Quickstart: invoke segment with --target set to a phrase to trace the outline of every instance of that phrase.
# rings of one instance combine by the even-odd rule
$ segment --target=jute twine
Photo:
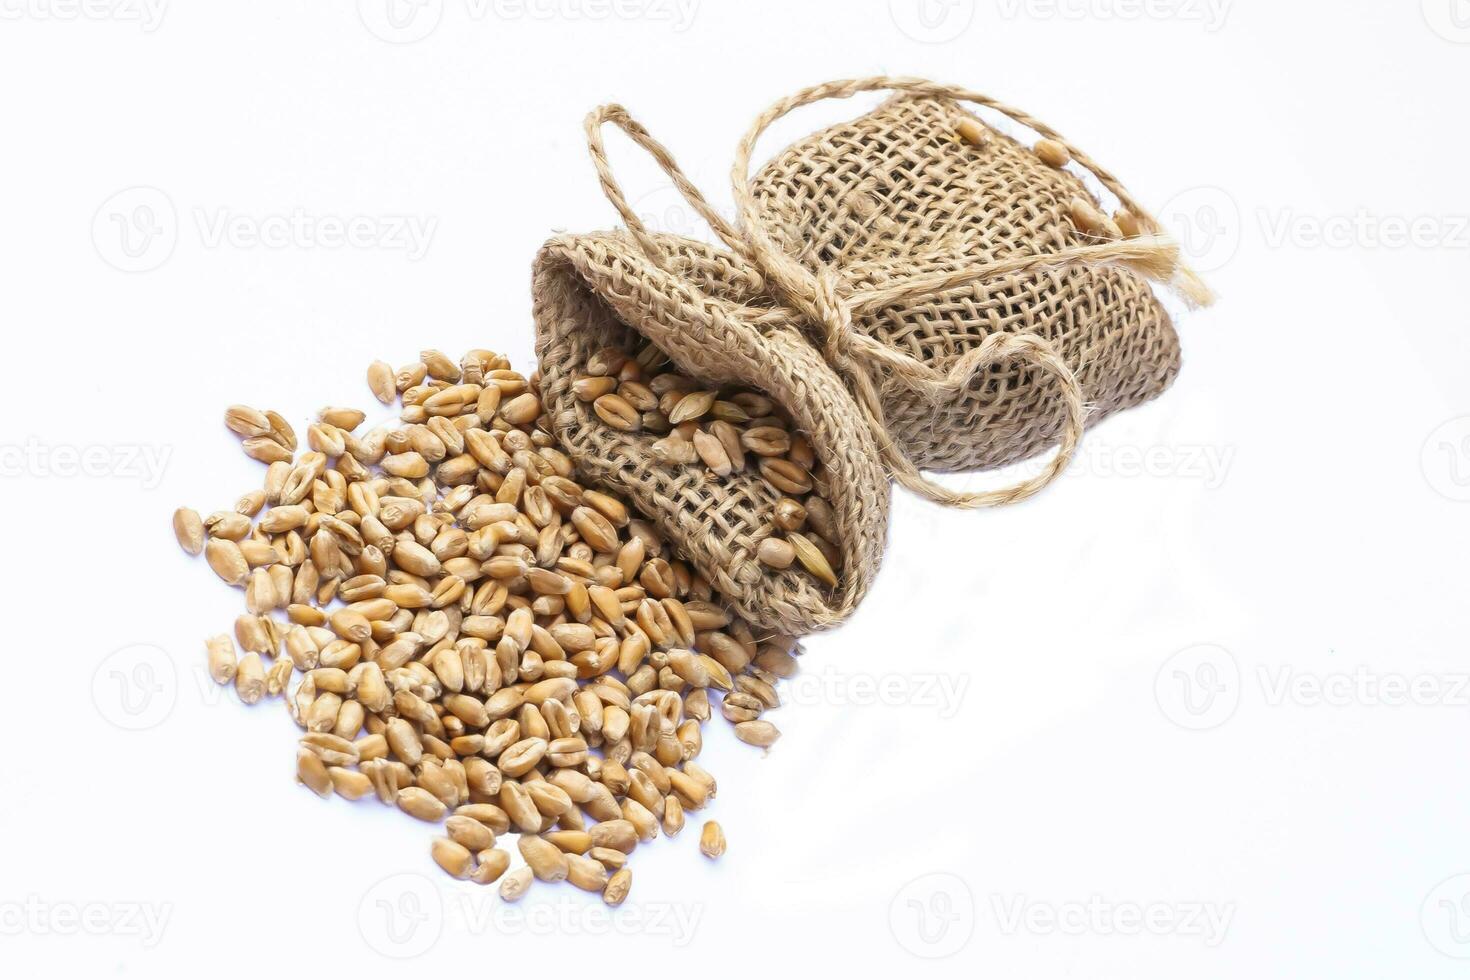
[[[539,345],[548,405],[562,438],[593,454],[594,475],[631,494],[753,622],[793,633],[840,621],[859,601],[881,557],[888,476],[919,495],[958,508],[988,507],[1026,499],[1050,483],[1069,463],[1086,424],[1160,394],[1178,371],[1178,337],[1148,283],[1162,284],[1194,306],[1213,300],[1154,219],[1110,173],[1039,120],[977,92],[918,79],[873,77],[815,85],[776,103],[757,118],[738,147],[731,175],[739,228],[716,212],[661,145],[619,105],[602,106],[585,120],[588,145],[601,187],[626,224],[627,234],[565,237],[549,242],[538,259],[535,286]],[[568,394],[579,360],[609,340],[627,343],[629,329],[655,342],[684,371],[714,382],[761,387],[790,411],[831,473],[830,499],[844,522],[842,589],[825,597],[800,575],[770,573],[752,560],[754,546],[772,530],[770,489],[739,473],[726,481],[657,464],[643,440],[610,431]],[[992,129],[983,147],[956,140],[962,101],[987,107],[1062,145],[1137,220],[1143,234],[1120,240],[1088,239],[1066,216],[1070,201],[1090,194],[1074,173],[1045,166],[1027,147]],[[605,123],[615,124],[652,156],[728,250],[650,232],[629,204],[607,161],[601,133]],[[769,125],[802,105],[890,89],[897,96],[863,117],[799,140],[749,179],[750,159]],[[1035,476],[998,490],[959,493],[926,478],[921,470],[987,469],[1038,454],[1054,444],[1057,451]]]

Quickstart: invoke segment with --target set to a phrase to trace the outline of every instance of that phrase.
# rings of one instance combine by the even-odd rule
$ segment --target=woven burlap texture
[[[1162,393],[1180,369],[1177,335],[1149,283],[1164,284],[1195,306],[1212,300],[1155,221],[1113,176],[1043,123],[977,92],[917,79],[876,77],[823,83],[783,98],[757,117],[737,149],[731,178],[739,225],[718,214],[661,145],[619,105],[603,106],[586,119],[587,142],[601,186],[627,226],[626,233],[554,238],[537,259],[534,291],[544,397],[555,428],[594,479],[628,494],[749,620],[794,634],[833,625],[856,607],[878,567],[887,515],[887,475],[924,497],[957,507],[988,507],[1022,500],[1044,488],[1069,463],[1085,425]],[[634,333],[654,342],[685,372],[710,382],[753,386],[775,397],[808,435],[829,474],[828,495],[842,522],[842,587],[828,597],[802,574],[766,570],[753,559],[755,546],[773,531],[774,491],[748,473],[721,480],[697,469],[660,465],[648,450],[654,437],[613,432],[570,394],[570,385],[593,351],[609,343],[633,348]],[[649,231],[618,185],[606,156],[600,130],[612,122],[649,153],[727,249]],[[1076,174],[1047,166],[1033,151],[989,126],[979,142],[957,136],[974,119],[960,103],[984,105],[1066,148],[1076,170],[1090,173],[1139,226],[1134,238],[1090,237],[1073,225],[1073,203],[1094,198]],[[814,134],[781,152],[752,179],[749,168],[757,141],[769,125],[800,106],[880,90],[899,93],[868,115]],[[1034,456],[1055,445],[1058,449],[1037,474],[1001,489],[965,492],[939,485],[920,471],[993,468]]]
[[[744,618],[760,628],[796,636],[829,627],[844,619],[864,596],[880,564],[886,529],[890,486],[873,441],[844,384],[794,327],[758,327],[751,322],[769,307],[754,281],[716,248],[672,236],[653,236],[642,244],[625,232],[561,237],[549,241],[535,259],[533,305],[543,401],[552,426],[588,479],[627,496]],[[607,346],[635,351],[644,339],[657,345],[681,372],[714,385],[755,386],[772,397],[808,437],[824,470],[825,487],[841,533],[833,543],[841,552],[840,588],[829,591],[799,570],[773,571],[755,561],[756,547],[777,530],[771,518],[779,493],[748,469],[720,479],[702,467],[661,464],[649,449],[658,436],[645,432],[623,433],[604,424],[570,389],[593,353]]]
[[[874,295],[897,284],[1015,257],[1058,253],[1090,244],[1067,217],[1071,200],[1092,197],[1076,175],[1044,164],[1030,148],[992,128],[985,144],[977,147],[955,138],[956,123],[969,115],[952,100],[901,94],[854,121],[820,131],[783,151],[756,174],[752,187],[766,226],[782,250],[816,273],[834,273],[840,294],[854,298]],[[1126,267],[1072,264],[972,281],[890,303],[857,303],[851,321],[857,332],[943,372],[995,334],[1030,335],[1048,342],[1073,372],[1087,404],[1087,424],[1158,396],[1180,370],[1180,348],[1169,317],[1142,276]],[[952,471],[997,468],[1041,453],[1056,444],[1066,418],[1056,380],[1011,357],[984,365],[952,396],[937,400],[895,372],[885,372],[880,388],[887,428],[897,448],[921,469]]]

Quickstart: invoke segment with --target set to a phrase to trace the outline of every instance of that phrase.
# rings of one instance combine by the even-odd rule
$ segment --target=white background
[[[0,1],[0,231],[6,611],[0,854],[0,959],[8,976],[387,975],[397,954],[434,973],[673,969],[724,978],[818,966],[827,975],[1137,978],[1463,976],[1470,947],[1466,612],[1470,501],[1470,349],[1464,95],[1470,80],[1470,8],[1463,0],[1308,3],[1088,0],[871,0],[843,3],[545,0],[527,5],[442,0],[391,27],[381,3]],[[278,703],[246,709],[202,679],[203,637],[229,628],[241,600],[171,542],[170,511],[225,508],[262,476],[219,421],[231,401],[279,408],[301,427],[321,404],[370,405],[362,371],[376,357],[402,364],[424,347],[500,349],[530,368],[529,265],[547,235],[612,225],[582,146],[581,116],[602,100],[627,104],[725,208],[732,148],[754,114],[787,92],[822,79],[915,73],[989,92],[1042,117],[1101,160],[1183,235],[1224,302],[1180,323],[1186,366],[1172,391],[1093,430],[1072,473],[1040,498],[1009,510],[958,515],[897,495],[886,568],[849,626],[812,640],[767,757],[710,724],[707,755],[731,849],[717,865],[697,854],[697,827],[637,852],[633,896],[612,922],[570,888],[538,888],[508,917],[490,891],[444,878],[428,861],[428,829],[372,802],[321,801],[292,783],[294,729]],[[655,170],[617,137],[611,153],[641,211],[675,231],[691,221]],[[765,142],[765,152],[864,107],[851,104],[802,112]],[[366,240],[332,248],[302,229],[362,218]],[[415,244],[393,230],[401,219],[427,232]]]

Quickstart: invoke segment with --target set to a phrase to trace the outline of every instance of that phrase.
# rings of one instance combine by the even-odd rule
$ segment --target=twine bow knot
[[[603,123],[614,123],[653,157],[685,198],[729,248],[736,265],[744,267],[751,282],[763,284],[819,331],[825,359],[849,384],[893,478],[908,490],[943,504],[961,508],[988,507],[1022,501],[1051,483],[1069,464],[1084,429],[1087,410],[1078,380],[1051,342],[1035,334],[992,333],[942,371],[879,342],[854,327],[856,317],[898,302],[965,284],[1075,265],[1122,265],[1172,289],[1192,306],[1206,306],[1214,299],[1208,290],[1181,262],[1177,245],[1158,233],[1158,225],[1116,179],[1044,123],[979,93],[914,78],[877,77],[831,82],[805,89],[777,102],[757,118],[738,147],[732,171],[733,192],[741,222],[738,230],[720,216],[679,168],[668,151],[619,105],[606,105],[589,114],[585,122],[588,145],[602,188],[637,242],[654,263],[662,264],[658,244],[629,206],[607,162],[601,131]],[[890,90],[987,106],[1066,147],[1074,161],[1091,171],[1139,221],[1147,233],[1137,238],[1077,246],[1060,251],[981,263],[962,269],[918,276],[847,296],[831,268],[813,272],[775,243],[763,219],[747,174],[757,140],[771,123],[802,105],[876,90]],[[936,406],[970,389],[985,369],[1015,359],[1053,379],[1064,416],[1058,450],[1037,475],[1005,489],[960,493],[928,479],[893,441],[885,419],[881,393],[885,384],[902,385]]]

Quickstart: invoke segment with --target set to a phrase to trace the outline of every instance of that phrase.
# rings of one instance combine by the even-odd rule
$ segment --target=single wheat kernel
[[[173,513],[173,528],[179,544],[189,555],[199,555],[204,547],[204,526],[198,513],[191,509],[181,507]]]
[[[531,886],[534,874],[530,867],[522,867],[505,875],[501,880],[499,895],[503,901],[512,902],[517,901],[524,896]]]
[[[716,859],[723,855],[726,850],[726,839],[721,827],[716,821],[707,821],[702,827],[699,844],[700,850],[707,858]]]
[[[751,720],[738,723],[735,727],[736,736],[742,741],[759,747],[766,748],[770,747],[780,736],[779,730],[771,723],[763,720]]]
[[[1045,138],[1038,141],[1034,147],[1034,151],[1040,160],[1048,166],[1059,169],[1066,166],[1071,161],[1071,155],[1063,144],[1055,140]]]
[[[630,868],[622,867],[612,873],[607,882],[602,895],[604,902],[609,906],[615,907],[622,904],[630,890],[632,873]]]

